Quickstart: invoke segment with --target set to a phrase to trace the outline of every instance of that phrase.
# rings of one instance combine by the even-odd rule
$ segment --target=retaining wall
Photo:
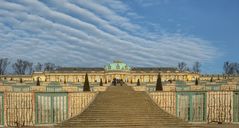
[[[239,93],[238,93],[234,91],[204,91],[206,92],[200,91],[174,91],[168,92],[165,91],[161,92],[152,92],[148,93],[149,95],[158,106],[167,112],[173,115],[183,119],[187,121],[194,122],[205,122],[210,123],[214,122],[231,123],[238,123],[239,119]],[[196,118],[198,119],[193,119]]]
[[[23,92],[25,93],[19,92],[5,92],[0,94],[0,98],[2,98],[1,103],[2,108],[3,107],[0,120],[1,118],[2,125],[7,126],[30,126],[47,124],[51,124],[58,123],[64,120],[72,117],[81,113],[94,99],[98,93],[96,92],[53,92],[55,93],[47,92]]]

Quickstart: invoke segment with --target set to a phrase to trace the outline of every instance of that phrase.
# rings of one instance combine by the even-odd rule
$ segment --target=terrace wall
[[[150,92],[148,93],[149,95],[156,104],[161,108],[167,112],[173,115],[191,122],[205,122],[210,123],[215,122],[230,123],[234,123],[239,121],[239,114],[238,116],[239,110],[239,103],[238,105],[239,99],[239,94],[234,91],[205,91],[207,92],[199,91],[167,91],[169,92],[164,91],[162,92]],[[193,119],[196,118],[195,116],[196,116],[201,119]],[[235,94],[238,94],[237,97],[235,97]],[[199,101],[195,101],[196,98]],[[201,116],[200,113],[204,113]],[[186,114],[186,116],[181,114]],[[200,114],[198,115],[194,115],[196,114]]]
[[[150,94],[150,96],[155,103],[161,108],[167,112],[175,116],[176,116],[176,92],[153,92],[148,94]]]
[[[53,93],[49,92],[2,92],[0,94],[0,98],[2,98],[0,107],[1,113],[0,112],[1,125],[12,127],[13,125],[18,127],[23,126],[30,126],[47,124],[52,124],[60,122],[64,120],[72,117],[81,113],[94,99],[98,93],[96,92],[57,92]]]

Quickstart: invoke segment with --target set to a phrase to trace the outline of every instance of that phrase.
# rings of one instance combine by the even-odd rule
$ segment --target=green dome
[[[105,68],[106,71],[129,71],[131,68],[126,64],[121,61],[113,61],[113,63],[106,65]]]

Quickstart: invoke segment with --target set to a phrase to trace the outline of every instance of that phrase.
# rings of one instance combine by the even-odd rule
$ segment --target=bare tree
[[[43,63],[42,65],[39,61],[35,66],[35,71],[38,71],[36,72],[42,71],[43,67]]]
[[[200,62],[196,61],[193,66],[193,71],[199,73],[200,72],[200,68],[201,66]]]
[[[44,71],[51,71],[56,69],[57,67],[55,64],[51,63],[47,62],[49,63],[45,63],[44,66]]]
[[[188,67],[187,66],[185,71],[190,71],[192,70]]]
[[[23,75],[27,74],[27,70],[29,74],[32,73],[32,67],[33,63],[30,62],[25,60],[20,59],[16,59],[18,60],[13,64],[12,63],[13,71],[14,69],[15,73],[21,75],[19,74]]]
[[[0,75],[4,75],[6,73],[6,69],[7,67],[10,63],[8,60],[8,58],[0,58]]]
[[[236,69],[236,73],[239,74],[239,64],[237,64]]]
[[[229,74],[229,67],[230,63],[227,61],[225,62],[224,63],[224,67],[223,65],[224,72],[225,74]]]
[[[239,64],[235,62],[231,63],[227,61],[228,62],[225,62],[223,67],[225,74],[230,75],[235,75],[239,74]]]
[[[178,70],[181,71],[186,71],[187,69],[187,64],[184,62],[179,62],[178,65]]]
[[[28,70],[29,74],[32,74],[33,70],[33,63],[29,62],[28,63]]]
[[[230,63],[230,67],[229,65],[230,69],[229,67],[229,73],[233,75],[235,75],[239,74],[239,64],[235,62],[234,63]]]

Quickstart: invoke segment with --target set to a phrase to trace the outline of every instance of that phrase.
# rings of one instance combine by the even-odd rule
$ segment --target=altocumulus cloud
[[[132,14],[136,17],[141,17],[130,9],[127,5],[120,1],[100,0],[101,1],[85,0],[45,0],[37,1],[33,0],[5,1],[0,0],[0,56],[16,59],[21,58],[36,62],[51,62],[66,66],[101,66],[115,59],[121,59],[130,64],[136,66],[171,66],[176,65],[179,61],[184,61],[190,64],[196,61],[209,62],[215,58],[216,52],[216,48],[211,45],[208,41],[196,37],[177,34],[167,33],[159,34],[151,32],[145,27],[135,23],[128,17],[124,13]]]

